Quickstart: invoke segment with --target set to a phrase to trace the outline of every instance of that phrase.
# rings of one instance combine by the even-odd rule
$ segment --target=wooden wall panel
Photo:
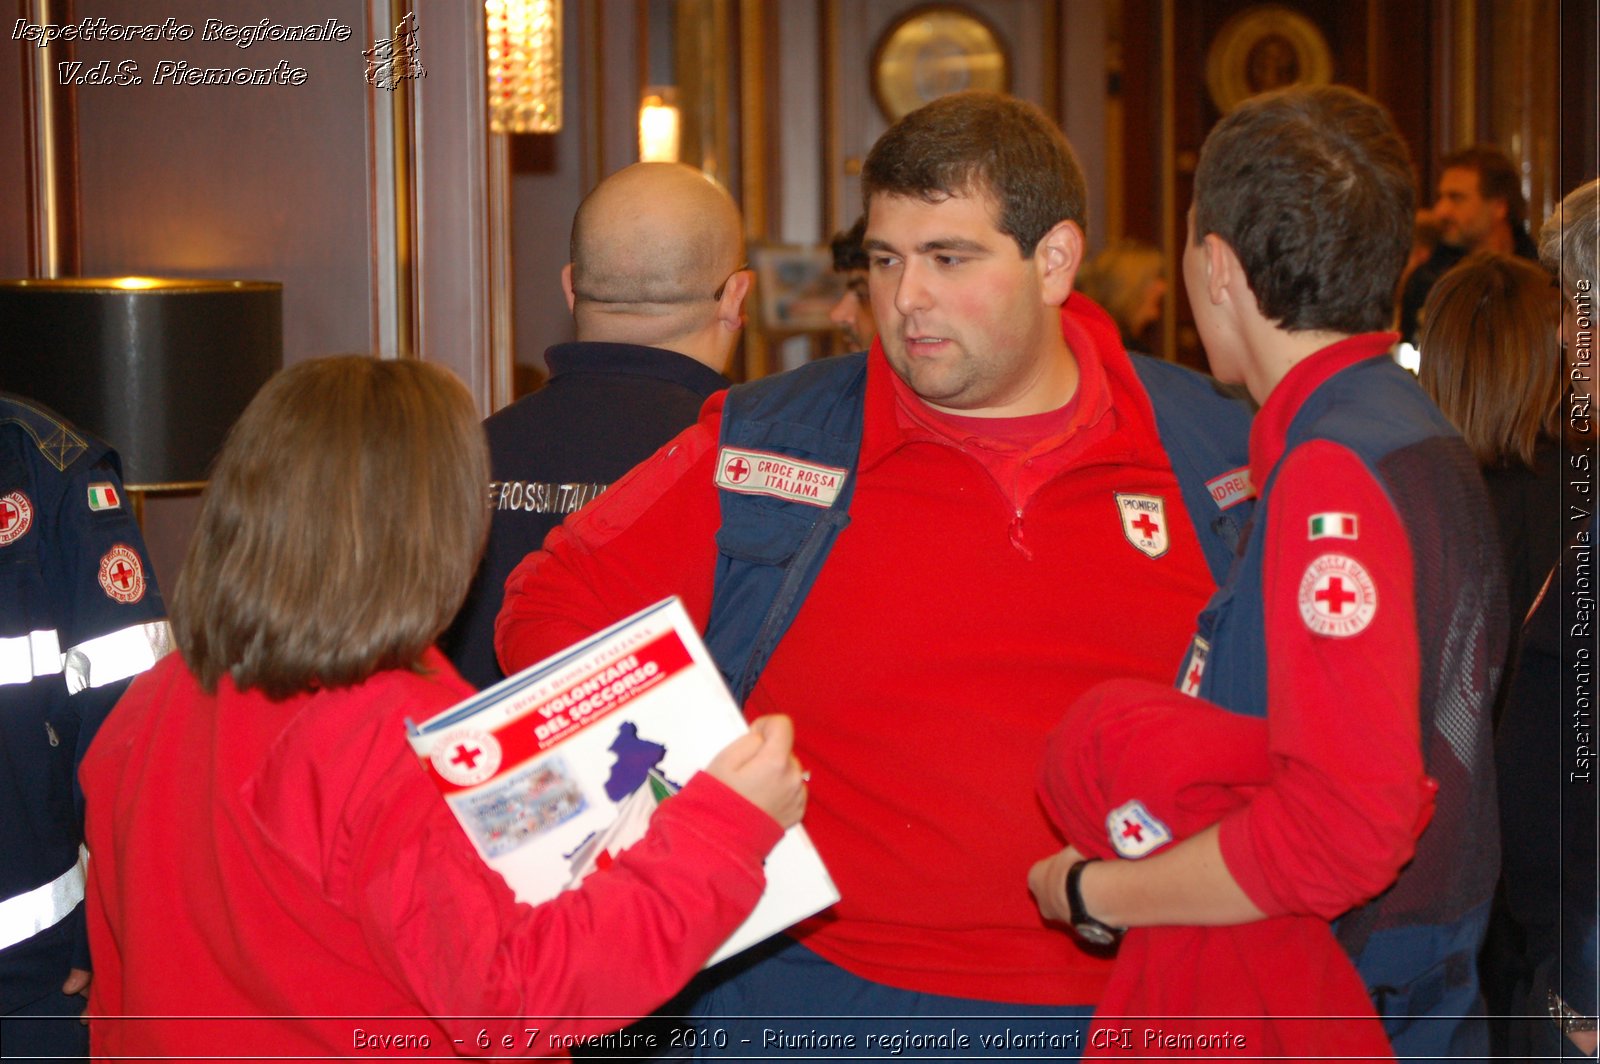
[[[1593,0],[1561,0],[1557,41],[1560,84],[1560,125],[1558,194],[1563,195],[1600,173],[1600,4]]]
[[[224,41],[200,41],[200,29],[219,9],[203,0],[166,0],[161,12],[197,28],[190,42],[79,44],[80,60],[136,61],[145,84],[83,87],[78,92],[82,269],[86,275],[130,273],[257,278],[284,282],[286,361],[327,353],[372,351],[371,204],[364,49],[371,46],[362,4],[354,0],[326,3],[309,0],[242,0],[223,9],[228,22],[317,22],[334,17],[353,29],[349,42],[258,43],[245,50]],[[260,86],[155,85],[156,65],[161,59],[208,67],[287,63],[306,70],[305,84]],[[144,21],[151,6],[134,0],[79,0],[77,14],[127,22]]]
[[[28,276],[30,229],[28,206],[28,173],[30,154],[27,147],[27,118],[24,87],[28,67],[26,54],[35,47],[25,42],[0,41],[0,277],[12,278]]]
[[[424,50],[428,76],[414,83],[417,127],[417,243],[420,326],[418,356],[447,366],[466,381],[484,410],[490,409],[488,192],[485,30],[481,4],[468,5],[459,0],[410,0],[419,20],[419,48]]]
[[[1140,237],[1168,250],[1168,278],[1173,282],[1174,352],[1178,361],[1201,369],[1206,367],[1182,285],[1181,256],[1198,152],[1211,128],[1221,117],[1206,88],[1206,56],[1217,34],[1233,16],[1259,5],[1258,0],[1124,0],[1122,30],[1124,42],[1123,110],[1126,116],[1124,201],[1129,235]],[[1335,82],[1362,89],[1388,105],[1423,174],[1418,191],[1432,189],[1425,181],[1437,115],[1431,96],[1435,62],[1431,8],[1425,4],[1389,4],[1373,0],[1293,0],[1286,4],[1315,23],[1328,43]],[[1170,35],[1171,69],[1163,69],[1163,44]],[[1163,144],[1166,123],[1170,123],[1171,144]]]

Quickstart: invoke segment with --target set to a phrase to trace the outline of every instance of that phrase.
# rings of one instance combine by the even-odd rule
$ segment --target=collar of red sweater
[[[1289,428],[1295,416],[1314,391],[1336,374],[1358,363],[1387,353],[1400,336],[1392,332],[1374,332],[1353,335],[1337,341],[1314,352],[1294,365],[1273,390],[1255,417],[1251,430],[1250,449],[1252,482],[1260,492],[1285,450]]]
[[[1123,347],[1115,323],[1100,307],[1081,295],[1073,294],[1061,310],[1062,333],[1080,369],[1076,414],[1063,431],[1028,448],[1029,456],[1068,450],[1073,453],[1111,434],[1123,418],[1143,419],[1154,438],[1154,412]],[[907,443],[932,440],[953,443],[948,428],[941,426],[927,406],[889,366],[880,340],[875,338],[869,353],[864,425],[859,467],[867,470]]]

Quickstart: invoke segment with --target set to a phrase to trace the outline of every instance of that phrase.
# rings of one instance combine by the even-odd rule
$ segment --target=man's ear
[[[569,262],[563,268],[561,272],[561,282],[569,312],[573,312],[575,305],[575,292],[572,279],[573,269],[573,264]]]
[[[1058,306],[1063,304],[1070,295],[1075,278],[1083,260],[1085,240],[1081,227],[1069,220],[1063,220],[1050,229],[1040,240],[1035,250],[1034,256],[1041,282],[1044,304]]]
[[[727,328],[737,330],[743,326],[744,320],[742,309],[744,301],[752,290],[754,275],[752,271],[745,269],[734,272],[727,280],[722,297],[717,308],[717,320]]]
[[[1206,286],[1206,296],[1211,303],[1221,305],[1230,297],[1233,284],[1244,282],[1242,266],[1231,246],[1216,233],[1208,233],[1202,241]]]

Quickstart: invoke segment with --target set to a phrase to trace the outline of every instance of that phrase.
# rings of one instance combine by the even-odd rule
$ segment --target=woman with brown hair
[[[276,1055],[342,1055],[365,1048],[550,1054],[550,1036],[599,1034],[654,1008],[682,985],[752,910],[764,884],[762,862],[785,828],[799,820],[806,797],[786,718],[760,719],[655,814],[649,834],[602,875],[537,907],[517,903],[505,883],[482,862],[405,742],[405,720],[424,720],[473,692],[431,644],[459,607],[485,537],[485,440],[469,394],[448,372],[425,363],[346,357],[300,363],[269,382],[234,427],[215,468],[171,611],[178,649],[132,686],[88,753],[81,774],[88,804],[90,938],[96,967],[90,1005],[94,1054],[229,1055],[267,1050]]]
[[[1558,440],[1564,389],[1563,358],[1558,335],[1561,310],[1559,295],[1548,273],[1521,259],[1486,252],[1472,255],[1442,276],[1428,296],[1419,337],[1421,385],[1463,435],[1482,469],[1496,515],[1505,564],[1511,623],[1519,626],[1560,549]]]

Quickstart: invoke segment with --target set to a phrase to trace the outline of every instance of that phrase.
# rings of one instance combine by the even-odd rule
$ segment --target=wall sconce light
[[[676,103],[676,89],[672,87],[648,88],[639,109],[639,142],[640,160],[646,162],[678,162],[680,155],[680,111]]]
[[[488,97],[492,133],[553,133],[561,130],[562,116],[561,0],[486,0]]]
[[[194,490],[202,486],[226,433],[262,384],[282,366],[282,285],[274,282],[126,277],[0,280],[0,379],[8,390],[44,404],[117,449],[123,461],[124,485],[131,492]]]

